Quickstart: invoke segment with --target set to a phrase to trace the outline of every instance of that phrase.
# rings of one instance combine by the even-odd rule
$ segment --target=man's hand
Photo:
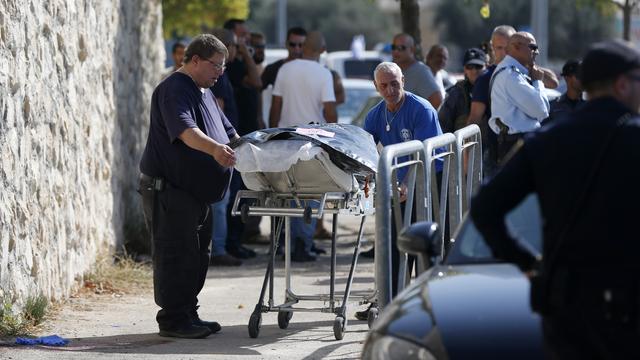
[[[398,188],[400,199],[399,197],[399,202],[402,203],[406,201],[407,199],[407,187],[405,184],[401,184]]]
[[[538,80],[542,81],[544,78],[544,72],[534,64],[529,70],[529,76],[530,76],[532,80]]]
[[[214,148],[213,152],[213,156],[216,161],[221,165],[225,167],[233,167],[236,163],[235,152],[227,145],[220,144]]]

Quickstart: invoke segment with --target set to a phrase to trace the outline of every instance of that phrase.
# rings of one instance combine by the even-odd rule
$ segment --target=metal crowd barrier
[[[384,147],[380,155],[378,170],[376,177],[376,194],[375,203],[376,207],[375,222],[376,226],[375,247],[375,274],[378,306],[380,310],[391,301],[392,290],[391,249],[391,236],[392,226],[391,221],[395,221],[397,231],[410,223],[414,199],[425,199],[425,170],[424,161],[426,157],[424,145],[419,141],[415,140]],[[406,219],[400,219],[399,192],[397,186],[397,170],[404,167],[408,167],[407,180],[407,199],[405,203]],[[421,221],[426,219],[424,206],[416,206],[416,220]],[[400,269],[406,269],[406,256],[401,258]],[[399,158],[408,156],[408,160],[400,162]],[[392,205],[395,210],[395,216],[392,220]],[[405,278],[404,272],[398,276],[401,279]]]
[[[441,251],[441,256],[444,256],[446,240],[445,237],[445,224],[447,220],[447,202],[449,190],[449,182],[452,165],[454,172],[457,172],[457,141],[456,136],[450,133],[437,136],[428,139],[423,142],[426,154],[427,172],[426,177],[427,181],[426,190],[426,195],[427,221],[434,221],[441,225],[440,237]],[[443,163],[439,190],[437,186],[438,180],[436,174],[434,161],[441,159]],[[420,273],[425,269],[419,269]],[[441,195],[438,198],[437,194]]]
[[[455,190],[455,195],[450,197],[450,212],[449,227],[452,233],[458,226],[462,220],[463,216],[469,209],[472,195],[478,188],[482,181],[482,143],[481,134],[479,126],[472,124],[456,131],[454,134],[456,138],[456,156],[455,177],[449,178],[451,188]],[[467,159],[465,168],[465,158]]]
[[[443,257],[446,243],[444,228],[447,220],[451,234],[457,228],[464,214],[468,210],[471,197],[481,183],[482,175],[482,150],[480,128],[476,125],[470,125],[453,133],[448,133],[428,139],[422,143],[417,140],[386,146],[380,155],[376,180],[375,217],[376,221],[375,252],[375,275],[378,308],[382,310],[392,299],[391,241],[391,221],[395,221],[397,234],[402,228],[411,224],[411,215],[414,210],[414,221],[437,221],[441,226]],[[409,167],[407,175],[407,199],[404,205],[406,217],[401,218],[397,177],[397,170],[404,167]],[[399,278],[406,281],[398,281],[398,293],[408,283],[406,254],[400,258]],[[437,187],[437,179],[434,162],[442,158],[443,166],[440,193]],[[408,160],[399,162],[399,158],[409,156]],[[449,207],[449,218],[447,219],[447,207]],[[395,214],[392,220],[392,206]]]

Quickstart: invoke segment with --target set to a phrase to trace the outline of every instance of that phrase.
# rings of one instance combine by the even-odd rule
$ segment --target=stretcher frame
[[[258,338],[263,313],[278,312],[278,326],[286,330],[294,312],[313,312],[332,313],[336,315],[333,326],[334,335],[337,340],[342,340],[347,326],[347,309],[350,298],[356,299],[359,305],[370,303],[377,297],[377,291],[374,286],[372,293],[364,295],[351,295],[351,287],[359,253],[366,217],[375,213],[373,195],[361,190],[356,193],[344,192],[308,193],[281,193],[266,191],[240,190],[236,196],[231,212],[233,216],[241,216],[245,221],[250,216],[271,216],[270,259],[264,278],[259,299],[249,320],[248,329],[251,338]],[[320,219],[324,214],[332,214],[330,285],[329,294],[302,295],[294,292],[291,285],[291,231],[290,222],[293,217],[302,217],[308,224],[312,218]],[[336,237],[339,214],[362,216],[350,268],[344,292],[335,292],[336,254]],[[276,306],[274,299],[274,273],[277,248],[284,221],[285,235],[285,302]],[[317,308],[293,307],[301,301],[321,301],[328,305]],[[265,306],[264,298],[268,286],[269,297]],[[317,201],[319,205],[316,209],[309,205],[313,201]]]

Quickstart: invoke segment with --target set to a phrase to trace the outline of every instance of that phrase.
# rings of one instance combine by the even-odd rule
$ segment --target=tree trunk
[[[624,40],[629,41],[630,41],[630,33],[631,19],[631,15],[633,10],[633,6],[634,5],[630,4],[630,0],[626,0],[624,5],[623,8],[623,36]]]
[[[418,0],[400,0],[400,4],[402,27],[402,31],[412,36],[415,40],[416,50],[415,54],[417,59],[421,61],[424,61],[421,44],[421,36],[419,24],[420,10]]]

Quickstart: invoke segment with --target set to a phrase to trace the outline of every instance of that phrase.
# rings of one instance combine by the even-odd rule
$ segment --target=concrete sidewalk
[[[287,330],[278,328],[276,312],[263,314],[260,336],[255,339],[249,337],[247,327],[250,315],[258,299],[268,260],[268,245],[253,246],[260,253],[257,258],[244,262],[242,267],[210,267],[208,279],[200,296],[200,314],[203,319],[219,321],[223,328],[221,332],[200,340],[187,340],[158,337],[155,316],[157,309],[150,291],[139,295],[109,296],[93,296],[70,299],[54,319],[45,324],[38,336],[57,334],[72,341],[67,346],[59,348],[38,346],[34,347],[16,346],[0,347],[0,359],[159,359],[359,359],[368,328],[366,322],[354,320],[353,313],[364,306],[349,306],[347,313],[348,324],[343,340],[336,341],[333,334],[334,314],[315,312],[295,312]],[[324,254],[314,263],[294,263],[293,291],[300,294],[329,293],[330,256]],[[360,218],[344,216],[339,218],[337,273],[336,291],[344,291]],[[353,285],[353,294],[370,293],[373,288],[373,263],[371,259],[360,258]],[[278,259],[276,266],[275,303],[280,304],[284,298],[284,261]],[[365,222],[365,241],[361,249],[368,249],[373,242],[374,220],[373,215]],[[321,307],[322,302],[300,302],[299,307]],[[331,240],[317,240],[317,244],[329,251]],[[268,232],[269,220],[262,221],[263,234]],[[328,227],[332,221],[324,220]]]

